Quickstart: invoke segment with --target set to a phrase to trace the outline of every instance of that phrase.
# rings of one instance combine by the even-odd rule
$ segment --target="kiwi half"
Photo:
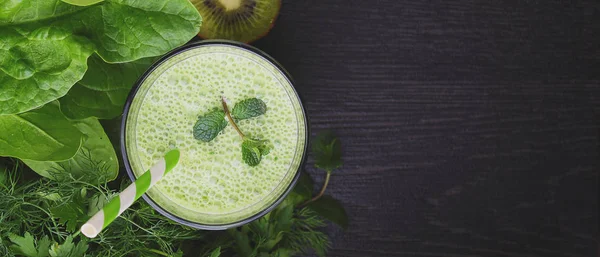
[[[199,36],[206,39],[225,39],[238,41],[248,43],[260,38],[268,33],[272,27],[281,7],[281,0],[189,0],[198,10],[203,20]]]

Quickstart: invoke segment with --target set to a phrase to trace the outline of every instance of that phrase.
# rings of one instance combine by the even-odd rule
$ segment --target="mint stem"
[[[234,121],[231,115],[224,97],[222,95],[222,103],[224,110],[225,113],[230,123],[234,128],[243,140],[245,137],[245,136]]]
[[[317,200],[324,195],[326,189],[330,179],[331,172],[327,172],[327,174],[323,185],[320,191],[316,196],[309,200],[298,206],[298,208],[302,208],[313,202]]]

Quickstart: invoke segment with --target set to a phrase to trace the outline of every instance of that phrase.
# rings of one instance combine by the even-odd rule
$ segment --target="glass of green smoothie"
[[[125,106],[121,130],[121,150],[128,175],[133,181],[171,149],[178,148],[181,153],[179,164],[143,196],[150,205],[162,214],[179,223],[199,229],[220,230],[243,225],[264,215],[280,203],[294,186],[300,174],[300,169],[305,159],[308,142],[308,123],[304,108],[288,73],[275,61],[262,51],[245,44],[227,41],[202,41],[181,47],[162,57],[140,78],[134,87]],[[217,108],[222,108],[222,97],[232,104],[251,98],[261,99],[267,107],[266,112],[258,117],[235,121],[246,135],[270,140],[270,150],[256,166],[247,165],[242,158],[241,145],[243,141],[230,123],[210,142],[198,141],[194,136],[194,126],[200,116]]]

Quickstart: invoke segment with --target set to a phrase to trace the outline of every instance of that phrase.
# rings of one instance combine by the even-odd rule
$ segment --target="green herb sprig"
[[[270,151],[272,147],[269,140],[263,140],[249,137],[242,132],[235,120],[240,120],[252,118],[260,116],[266,113],[267,107],[263,101],[257,98],[252,98],[246,99],[236,104],[231,113],[223,96],[221,99],[223,109],[214,109],[206,114],[199,117],[193,128],[193,134],[196,139],[206,142],[212,141],[226,127],[229,122],[238,134],[242,140],[241,148],[242,158],[245,163],[250,166],[257,166],[261,161],[263,156],[267,155]]]
[[[308,207],[310,208],[325,218],[339,225],[344,228],[347,228],[348,224],[348,218],[342,204],[337,200],[330,196],[324,195],[330,180],[332,172],[342,166],[342,158],[341,143],[332,131],[325,131],[317,135],[313,141],[312,146],[312,151],[315,161],[315,167],[325,171],[326,174],[324,182],[318,194],[298,206],[299,208]],[[310,189],[307,190],[309,194],[312,187],[312,181],[310,181]]]

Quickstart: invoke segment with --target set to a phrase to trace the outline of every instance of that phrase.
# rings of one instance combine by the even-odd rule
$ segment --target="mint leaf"
[[[51,257],[79,257],[84,256],[85,252],[87,251],[88,247],[87,243],[83,240],[76,244],[71,241],[73,240],[72,236],[68,236],[63,244],[59,245],[57,244],[53,244],[49,252]]]
[[[242,144],[242,158],[247,165],[252,166],[257,166],[261,160],[263,155],[267,155],[270,151],[271,147],[268,140],[260,140],[245,138]]]
[[[345,210],[342,204],[337,200],[330,196],[326,195],[321,197],[317,200],[309,204],[308,207],[309,208],[325,218],[345,229],[348,227],[348,218]]]
[[[313,143],[312,150],[315,160],[315,166],[318,168],[323,169],[329,173],[338,168],[342,166],[341,151],[341,144],[338,138],[330,131],[326,131],[321,133],[317,135]]]
[[[27,231],[24,236],[25,237],[21,237],[13,234],[9,235],[9,239],[15,244],[9,248],[14,252],[21,255],[28,257],[47,257],[50,247],[51,243],[47,236],[45,236],[37,242],[37,247],[36,245],[36,241],[32,235]]]
[[[250,98],[244,100],[240,102],[235,105],[232,111],[232,115],[237,119],[241,120],[259,116],[264,114],[267,110],[267,106],[262,100],[255,98]]]
[[[203,142],[208,142],[214,139],[218,134],[221,131],[227,126],[227,120],[225,120],[225,112],[222,110],[216,109],[203,116],[200,116],[193,129],[193,134],[195,139],[205,141]]]
[[[262,157],[260,151],[257,147],[247,144],[245,140],[242,144],[242,158],[244,162],[250,166],[257,166],[260,162]]]

